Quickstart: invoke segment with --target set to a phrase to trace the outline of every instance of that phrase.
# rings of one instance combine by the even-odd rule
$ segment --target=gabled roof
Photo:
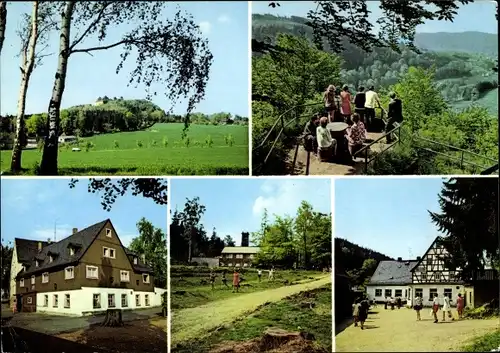
[[[260,248],[258,247],[224,247],[224,249],[222,251],[223,254],[255,254],[259,252]]]
[[[398,261],[393,260],[389,261],[381,261],[378,265],[368,284],[369,285],[379,285],[383,284],[388,285],[399,285],[408,284],[412,283],[412,275],[411,270],[417,265],[418,261],[414,260],[406,260]]]
[[[431,244],[427,250],[417,263],[412,269],[412,271],[420,265],[429,252],[434,246],[441,237],[439,236],[437,236]]]
[[[30,265],[27,271],[22,271],[17,275],[28,275],[52,268],[78,262],[103,228],[109,219],[105,220],[90,226],[57,242],[52,243],[43,247],[41,251],[34,253],[29,261]],[[68,246],[73,245],[75,244],[81,244],[81,249],[71,256],[69,255]],[[55,257],[51,263],[49,263],[48,256],[48,252],[58,253],[60,256]],[[34,261],[35,256],[41,262],[37,268]]]
[[[17,259],[19,263],[31,262],[34,256],[38,253],[38,248],[40,242],[43,248],[49,244],[45,241],[29,240],[29,239],[15,238],[15,243],[16,249]]]

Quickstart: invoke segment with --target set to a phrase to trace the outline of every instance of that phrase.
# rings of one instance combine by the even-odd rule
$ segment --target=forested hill
[[[417,33],[415,37],[415,43],[417,47],[431,51],[442,52],[455,52],[478,53],[490,56],[495,59],[498,55],[498,35],[489,33],[479,32],[463,32],[459,33],[439,32],[435,33]]]
[[[425,33],[416,33],[415,39],[415,43],[417,47],[424,50],[440,52],[459,52],[481,54],[494,58],[498,57],[498,35],[489,33],[471,31],[452,33],[447,32]],[[254,39],[263,40],[266,36],[272,39],[274,33],[285,33],[297,35],[304,32],[308,37],[312,38],[312,29],[306,25],[307,19],[302,17],[295,16],[287,17],[283,17],[266,14],[253,14],[252,19],[253,34]],[[350,51],[350,45],[346,45],[346,49]]]
[[[363,247],[341,238],[335,238],[335,265],[345,271],[350,271],[356,269],[360,269],[366,259],[374,259],[377,263],[386,260],[394,260],[393,258],[373,250]]]

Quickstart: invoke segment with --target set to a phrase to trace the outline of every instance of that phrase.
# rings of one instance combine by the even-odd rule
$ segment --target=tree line
[[[266,209],[263,214],[260,229],[252,234],[252,242],[260,248],[254,259],[255,265],[266,268],[274,266],[282,268],[320,269],[325,268],[330,268],[332,263],[331,253],[332,237],[332,231],[331,214],[325,214],[314,210],[311,204],[302,200],[295,216],[276,216],[271,222]]]
[[[172,11],[168,3],[160,2],[112,1],[80,2],[75,1],[57,2],[47,2],[33,1],[31,14],[21,14],[19,37],[21,44],[21,78],[15,126],[15,137],[10,171],[16,173],[21,171],[22,146],[25,135],[25,106],[30,79],[33,71],[41,65],[48,54],[45,51],[51,38],[58,38],[57,65],[54,74],[54,82],[48,107],[40,171],[41,175],[57,175],[58,139],[61,129],[61,113],[60,108],[65,88],[67,70],[72,66],[69,58],[75,55],[90,54],[114,48],[122,48],[120,60],[115,73],[120,74],[126,62],[134,56],[136,65],[129,74],[129,84],[135,86],[144,85],[147,99],[157,94],[153,87],[166,87],[164,93],[167,99],[174,104],[184,97],[188,103],[186,118],[184,120],[186,130],[189,125],[189,115],[204,96],[213,56],[208,47],[208,42],[202,35],[192,16],[180,10]],[[17,4],[0,1],[0,54],[4,43],[8,8]],[[133,28],[114,41],[107,38],[108,30],[127,23],[134,23]],[[98,45],[83,46],[90,39],[97,39]],[[49,36],[52,32],[58,35]]]
[[[178,263],[191,263],[193,257],[216,257],[220,256],[222,251],[225,246],[234,246],[236,245],[230,234],[221,239],[214,228],[209,236],[201,221],[201,219],[207,208],[200,203],[199,196],[186,200],[183,211],[175,210],[172,215],[169,234],[170,238],[170,256],[172,260]]]

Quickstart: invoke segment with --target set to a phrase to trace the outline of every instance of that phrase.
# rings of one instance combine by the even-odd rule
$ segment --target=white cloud
[[[274,214],[282,216],[287,215],[294,216],[301,202],[304,200],[310,203],[316,210],[327,213],[331,212],[331,193],[330,180],[312,179],[305,180],[283,179],[271,179],[265,181],[261,188],[262,194],[255,199],[253,206],[253,213],[255,217],[261,217],[266,208],[270,217]]]
[[[221,23],[227,23],[231,22],[231,20],[227,15],[223,14],[222,15],[218,17],[217,21]]]
[[[201,31],[201,32],[205,34],[209,34],[212,26],[210,22],[204,21],[198,24]]]

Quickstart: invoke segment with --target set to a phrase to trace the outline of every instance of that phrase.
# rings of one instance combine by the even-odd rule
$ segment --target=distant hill
[[[477,32],[462,32],[458,33],[440,32],[434,33],[417,33],[415,37],[415,43],[417,47],[431,51],[440,52],[461,52],[481,54],[496,58],[498,55],[498,35],[489,33]]]
[[[378,262],[386,260],[394,260],[394,259],[386,255],[370,249],[363,247],[341,238],[335,238],[334,242],[335,244],[335,266],[338,270],[347,271],[361,268],[365,259],[373,259]]]

